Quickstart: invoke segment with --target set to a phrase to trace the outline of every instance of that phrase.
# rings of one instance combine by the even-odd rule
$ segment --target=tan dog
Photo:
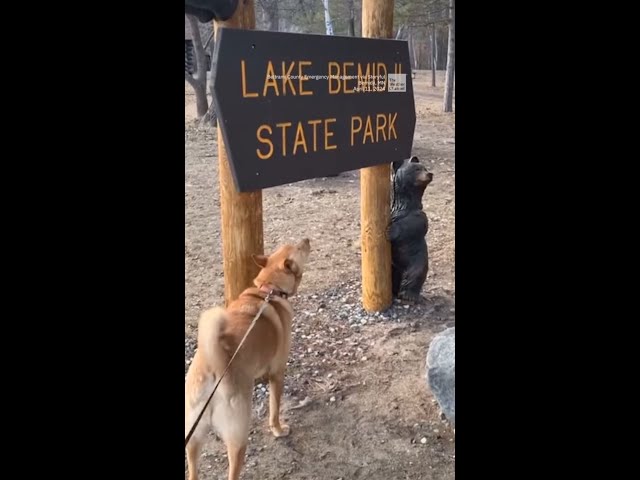
[[[297,292],[310,251],[309,239],[305,239],[296,245],[284,245],[270,256],[252,255],[253,259],[262,269],[254,281],[255,287],[248,288],[225,309],[214,308],[204,312],[200,318],[198,330],[198,348],[187,373],[185,391],[185,436],[191,428],[217,382],[269,292],[273,291],[272,298],[253,328],[220,384],[186,447],[189,473],[189,480],[198,480],[197,468],[201,447],[212,426],[226,444],[229,463],[229,480],[237,480],[243,466],[251,419],[252,392],[255,379],[265,376],[269,379],[269,426],[275,437],[289,435],[289,426],[280,423],[279,412],[284,383],[284,375],[290,347],[293,310],[287,298]]]

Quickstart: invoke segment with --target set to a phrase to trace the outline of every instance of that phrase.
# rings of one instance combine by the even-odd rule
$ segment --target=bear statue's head
[[[417,209],[422,209],[422,197],[428,184],[433,180],[433,175],[419,160],[416,156],[412,156],[409,160],[397,161],[392,163],[392,191],[391,206],[392,212],[405,211],[409,211]]]
[[[433,180],[433,175],[419,160],[415,155],[410,158],[411,159],[393,162],[392,166],[394,182],[398,186],[403,190],[408,189],[412,190],[416,188],[421,189],[421,194],[429,183]]]

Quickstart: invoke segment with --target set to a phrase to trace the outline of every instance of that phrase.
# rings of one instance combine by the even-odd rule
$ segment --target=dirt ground
[[[337,480],[454,479],[455,439],[450,426],[440,418],[439,410],[425,384],[425,355],[432,336],[455,323],[454,228],[455,194],[455,114],[441,114],[444,74],[438,71],[437,88],[431,88],[431,71],[419,71],[414,82],[417,118],[413,152],[434,174],[434,181],[427,189],[423,203],[431,224],[427,238],[430,252],[430,272],[422,292],[428,302],[415,307],[397,302],[384,314],[365,314],[360,305],[360,237],[359,176],[357,171],[268,189],[263,192],[265,252],[269,252],[283,242],[310,237],[313,252],[298,295],[291,299],[295,313],[292,351],[286,378],[283,418],[291,427],[291,436],[276,440],[267,431],[268,385],[256,384],[254,396],[254,417],[243,480],[299,479],[312,480]],[[215,130],[197,127],[193,93],[185,83],[185,374],[194,351],[198,316],[203,309],[223,303],[223,289],[216,136]],[[227,463],[224,445],[212,435],[200,462],[201,479],[227,479]]]

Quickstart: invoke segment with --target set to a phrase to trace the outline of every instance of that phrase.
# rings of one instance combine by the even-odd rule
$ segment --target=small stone
[[[332,396],[329,401],[331,402],[335,402],[336,401],[336,397],[334,396]]]
[[[438,432],[439,434],[439,430],[438,429],[434,429],[433,432],[437,434]]]
[[[423,444],[426,444],[427,442],[427,438],[425,437],[423,437],[420,442]]]
[[[327,378],[331,378],[333,375],[334,374],[330,373],[327,375]]]
[[[361,359],[361,361],[367,361],[367,357],[365,356],[364,355]]]

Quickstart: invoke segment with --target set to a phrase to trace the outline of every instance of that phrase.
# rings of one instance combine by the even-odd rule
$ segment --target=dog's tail
[[[225,354],[223,348],[221,348],[221,341],[224,328],[226,324],[225,310],[219,307],[214,307],[202,313],[199,321],[198,332],[198,350],[205,358],[208,364],[217,363],[222,360]]]

